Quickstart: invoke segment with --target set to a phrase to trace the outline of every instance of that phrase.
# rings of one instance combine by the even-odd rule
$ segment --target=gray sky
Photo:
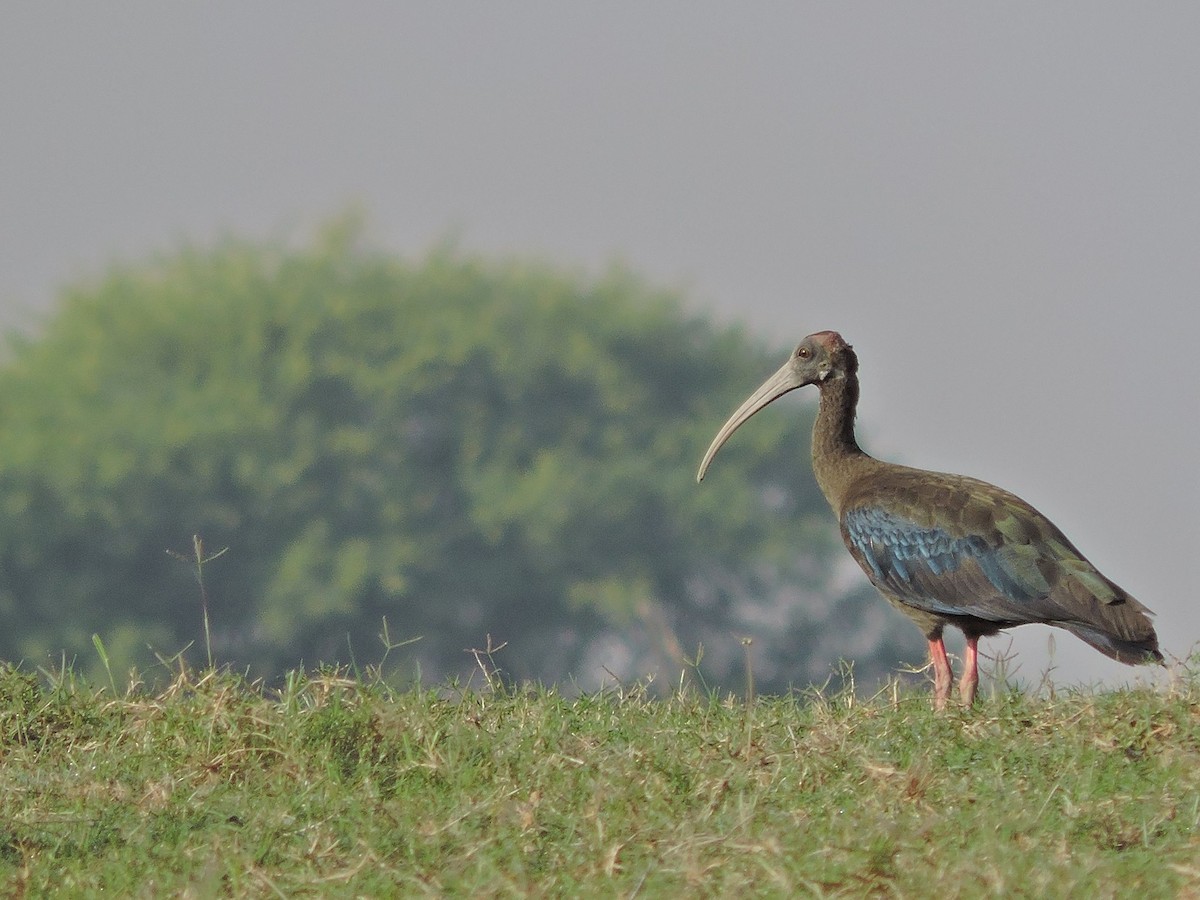
[[[529,254],[594,271],[618,259],[659,283],[684,288],[697,306],[784,342],[827,327],[841,331],[861,355],[863,444],[880,457],[986,478],[1017,492],[1051,516],[1103,571],[1156,611],[1165,650],[1182,656],[1200,641],[1200,615],[1188,574],[1200,539],[1198,478],[1200,357],[1194,345],[1200,311],[1200,4],[942,4],[292,3],[32,3],[6,9],[0,33],[0,321],[17,322],[50,305],[63,285],[101,273],[111,259],[135,260],[232,231],[247,236],[297,236],[356,202],[384,245],[412,255],[453,233],[468,250]],[[1121,682],[1134,673],[1058,631],[1057,680]],[[1013,631],[1022,677],[1035,680],[1046,665],[1046,628]]]

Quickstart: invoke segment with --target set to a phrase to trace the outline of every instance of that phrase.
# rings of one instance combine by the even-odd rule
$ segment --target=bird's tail
[[[1154,663],[1163,664],[1163,657],[1158,646],[1158,638],[1148,620],[1143,616],[1148,635],[1139,637],[1124,637],[1090,623],[1074,622],[1062,622],[1056,623],[1109,657],[1123,663],[1133,665]]]
[[[1080,556],[1078,560],[1060,563],[1070,571],[1058,584],[1060,592],[1058,599],[1066,614],[1055,618],[1054,624],[1064,628],[1109,657],[1126,664],[1164,663],[1158,644],[1158,638],[1151,620],[1152,612],[1124,590],[1097,571]]]

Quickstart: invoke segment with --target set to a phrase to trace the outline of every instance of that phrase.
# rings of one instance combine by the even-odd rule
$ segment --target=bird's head
[[[795,389],[811,384],[820,386],[855,373],[857,369],[857,359],[851,347],[836,331],[821,331],[805,337],[792,353],[786,363],[760,386],[730,417],[716,435],[704,457],[697,475],[697,482],[702,481],[709,465],[720,448],[737,429],[757,412],[778,398]]]

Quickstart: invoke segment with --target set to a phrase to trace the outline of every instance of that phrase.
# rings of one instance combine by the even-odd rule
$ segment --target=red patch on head
[[[840,334],[834,331],[822,331],[810,335],[809,338],[815,341],[831,353],[841,349],[848,348],[850,345],[844,340]]]

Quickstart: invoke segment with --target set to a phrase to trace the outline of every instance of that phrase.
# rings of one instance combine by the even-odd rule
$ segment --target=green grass
[[[393,691],[376,678],[294,674],[275,692],[225,673],[184,672],[162,691],[89,686],[68,672],[52,677],[0,668],[0,881],[16,896],[522,896],[983,896],[1168,897],[1200,895],[1200,691],[1194,678],[1172,689],[1058,695],[1054,700],[1004,692],[969,710],[934,714],[924,693],[763,698],[751,705],[690,692],[657,699],[638,687],[570,698],[552,690],[454,689]]]

